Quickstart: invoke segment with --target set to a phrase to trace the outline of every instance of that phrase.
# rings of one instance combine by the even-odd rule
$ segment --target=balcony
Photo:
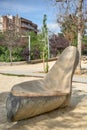
[[[34,30],[35,28],[29,25],[25,24],[22,23],[21,26],[23,28],[31,29]]]

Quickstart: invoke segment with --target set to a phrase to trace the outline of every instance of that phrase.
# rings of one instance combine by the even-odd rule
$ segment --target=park
[[[36,80],[43,79],[46,75],[47,74],[40,75],[42,74],[38,72],[41,72],[43,69],[43,63],[39,63],[37,64],[29,65],[23,64],[25,65],[4,66],[1,66],[0,71],[2,71],[3,75],[0,75],[1,83],[0,83],[2,87],[0,89],[0,114],[1,112],[0,121],[0,129],[8,130],[12,130],[21,129],[19,130],[26,129],[24,130],[33,129],[48,129],[46,130],[53,129],[51,130],[60,129],[76,129],[74,130],[86,129],[87,116],[86,112],[87,114],[87,87],[86,89],[87,83],[87,73],[86,71],[82,74],[81,75],[75,74],[74,75],[72,82],[72,94],[70,103],[68,107],[56,109],[56,110],[43,114],[34,117],[26,120],[22,120],[17,122],[13,122],[13,123],[7,121],[7,120],[6,101],[10,91],[11,91],[12,86],[13,86],[19,83]],[[87,60],[82,60],[82,67],[85,71],[86,69],[87,71]],[[50,70],[56,61],[52,61],[50,63],[49,61]],[[12,69],[14,74],[14,72],[18,72],[15,75],[16,76],[12,75]],[[26,71],[28,71],[27,75],[26,72]],[[21,74],[24,73],[24,75]],[[8,75],[9,74],[11,75]],[[36,125],[33,125],[34,124]]]
[[[75,0],[73,3],[73,0],[54,0],[40,1],[40,0],[28,2],[18,1],[17,0],[10,2],[7,0],[7,2],[1,0],[0,3],[0,66],[0,130],[87,130],[87,0]],[[54,19],[56,20],[54,23]]]

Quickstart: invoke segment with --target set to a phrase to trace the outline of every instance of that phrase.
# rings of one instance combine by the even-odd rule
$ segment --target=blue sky
[[[26,18],[30,20],[38,25],[38,29],[40,29],[42,25],[43,19],[43,15],[46,14],[47,16],[47,25],[50,31],[55,32],[59,32],[60,30],[57,23],[56,24],[56,19],[57,11],[56,6],[54,6],[52,2],[50,1],[52,0],[0,0],[0,15],[5,15],[9,14],[14,15],[19,14],[20,17],[22,17]]]

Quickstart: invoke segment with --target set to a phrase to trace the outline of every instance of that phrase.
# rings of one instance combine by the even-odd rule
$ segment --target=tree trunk
[[[44,53],[44,49],[43,52],[43,69],[45,73],[45,60]]]
[[[78,7],[78,44],[79,58],[79,63],[77,67],[77,72],[80,73],[81,73],[81,53],[82,39],[82,25],[81,27],[82,23],[82,6],[83,0],[79,0]]]
[[[9,65],[12,65],[12,48],[9,48],[9,50],[10,62],[11,64]]]
[[[81,73],[81,54],[82,42],[82,35],[80,31],[78,31],[78,45],[79,57],[79,62],[77,68],[78,73]]]

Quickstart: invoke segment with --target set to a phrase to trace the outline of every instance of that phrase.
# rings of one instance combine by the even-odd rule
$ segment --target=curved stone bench
[[[13,87],[7,99],[6,105],[7,111],[7,117],[9,121],[15,121],[29,118],[55,109],[59,107],[64,107],[68,105],[70,100],[72,88],[72,77],[79,60],[79,56],[78,52],[76,48],[72,46],[70,46],[65,49],[50,71],[48,73],[44,79],[40,80],[29,81],[18,84],[14,86]]]

